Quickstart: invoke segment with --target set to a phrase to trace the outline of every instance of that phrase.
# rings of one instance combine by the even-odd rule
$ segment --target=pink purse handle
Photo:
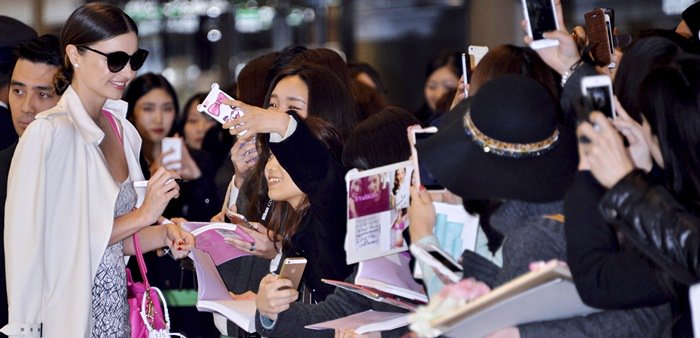
[[[138,233],[134,233],[133,238],[135,254],[138,264],[144,285],[145,285],[146,289],[150,289],[150,285],[147,278],[147,269],[143,258],[141,249],[137,234]]]

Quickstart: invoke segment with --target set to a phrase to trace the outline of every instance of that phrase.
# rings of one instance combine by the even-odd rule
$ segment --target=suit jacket
[[[9,109],[1,105],[0,106],[0,150],[3,150],[10,146],[17,141],[18,137],[15,130],[12,122],[11,115]]]
[[[7,188],[8,178],[11,160],[16,148],[17,143],[15,143],[4,150],[0,151],[0,245],[3,245],[4,241],[4,226],[5,204],[7,193]],[[8,306],[6,289],[5,268],[5,261],[4,250],[0,250],[0,327],[4,326],[8,321]]]
[[[55,107],[39,114],[24,133],[18,144],[10,169],[5,220],[5,249],[9,311],[9,324],[2,330],[12,336],[31,330],[29,336],[38,336],[37,328],[42,327],[42,337],[88,337],[91,329],[90,316],[92,301],[92,283],[108,243],[114,221],[114,208],[120,185],[112,178],[99,145],[105,135],[87,113],[75,91],[70,86]],[[108,100],[104,107],[122,126],[124,150],[128,165],[130,179],[143,180],[138,162],[141,140],[135,128],[126,119],[127,102]],[[144,194],[137,191],[141,202]]]

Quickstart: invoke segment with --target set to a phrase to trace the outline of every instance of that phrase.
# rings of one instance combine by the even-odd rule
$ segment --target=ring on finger
[[[251,243],[251,247],[249,249],[250,252],[254,252],[256,250],[256,246],[255,243]]]

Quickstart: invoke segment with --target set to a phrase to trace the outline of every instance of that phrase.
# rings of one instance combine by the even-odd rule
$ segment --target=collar
[[[10,109],[9,108],[8,104],[2,101],[0,101],[0,107],[2,107],[6,109]]]
[[[63,108],[72,119],[78,133],[87,144],[100,143],[104,137],[104,132],[99,128],[83,106],[77,94],[70,85],[62,96],[58,104]],[[124,100],[112,100],[108,99],[105,103],[102,109],[107,111],[121,121],[125,120],[128,105]]]

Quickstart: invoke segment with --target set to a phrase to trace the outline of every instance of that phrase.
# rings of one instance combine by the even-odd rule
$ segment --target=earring
[[[78,68],[79,66],[80,65],[76,63],[75,65],[74,63],[74,68]]]

